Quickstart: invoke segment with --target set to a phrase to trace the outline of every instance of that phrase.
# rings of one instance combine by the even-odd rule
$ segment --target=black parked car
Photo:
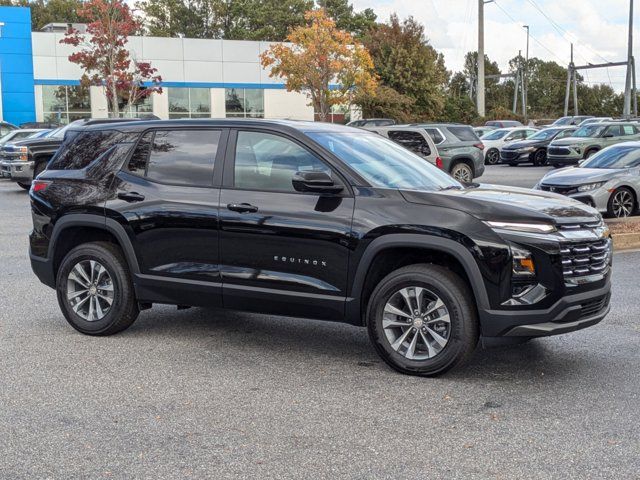
[[[434,376],[468,359],[482,335],[487,343],[565,333],[598,323],[609,312],[611,244],[599,213],[584,204],[549,193],[503,187],[465,186],[414,154],[375,133],[331,124],[254,120],[179,120],[95,125],[74,130],[30,190],[34,229],[30,236],[31,264],[40,280],[56,290],[62,313],[73,327],[88,335],[108,335],[124,330],[134,322],[140,310],[158,303],[185,306],[208,306],[336,321],[366,326],[375,349],[390,366],[405,373]]]
[[[547,165],[547,148],[552,140],[568,137],[579,127],[571,126],[555,127],[546,128],[536,133],[527,139],[506,144],[502,148],[500,152],[500,157],[501,163],[505,163],[511,166],[515,166],[521,163],[531,163],[535,166]]]

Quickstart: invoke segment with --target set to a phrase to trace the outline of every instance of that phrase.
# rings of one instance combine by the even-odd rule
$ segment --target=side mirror
[[[327,173],[318,171],[304,171],[300,172],[297,172],[293,175],[292,184],[295,190],[299,192],[303,192],[325,194],[336,194],[340,192],[345,188],[341,185],[336,185],[329,175]]]

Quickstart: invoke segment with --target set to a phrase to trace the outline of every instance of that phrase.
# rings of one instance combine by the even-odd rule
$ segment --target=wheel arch
[[[461,276],[468,285],[474,296],[476,308],[485,309],[489,307],[488,295],[486,290],[481,272],[471,252],[463,245],[453,240],[432,236],[428,236],[417,234],[390,234],[376,239],[368,246],[360,259],[352,284],[351,294],[346,307],[346,320],[350,323],[361,325],[365,324],[364,314],[369,297],[378,281],[392,271],[403,266],[414,263],[432,263],[446,266]],[[383,261],[385,253],[397,258],[397,253],[402,253],[407,261],[397,260],[395,264],[387,264]]]
[[[68,251],[80,244],[95,241],[110,241],[120,247],[132,273],[140,273],[139,265],[135,251],[132,244],[123,227],[113,219],[87,214],[69,214],[58,220],[54,227],[48,250],[48,257],[55,277],[60,263]]]
[[[472,175],[475,179],[476,170],[473,159],[469,157],[465,156],[458,156],[451,159],[449,169],[449,173],[451,173],[456,165],[460,163],[463,163],[470,167]]]

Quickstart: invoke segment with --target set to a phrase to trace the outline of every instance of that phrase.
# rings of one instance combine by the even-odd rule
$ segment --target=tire
[[[487,152],[485,156],[485,163],[488,165],[495,165],[499,163],[500,163],[500,155],[498,149],[494,148],[490,148]]]
[[[624,218],[633,215],[636,209],[636,200],[632,191],[626,187],[620,187],[611,194],[607,204],[607,216],[614,218]]]
[[[72,249],[64,258],[57,273],[56,282],[58,303],[66,319],[71,326],[83,334],[101,336],[115,334],[128,328],[138,317],[139,311],[128,266],[119,247],[107,242],[95,242],[80,245]],[[94,283],[87,282],[85,278],[92,280],[90,262],[101,265],[106,273],[100,271]],[[75,267],[81,268],[85,273],[86,277],[79,274]],[[85,298],[84,304],[72,306],[72,302],[79,302]],[[89,314],[89,305],[93,306],[94,318]],[[85,290],[88,294],[77,294],[81,290]],[[85,289],[86,285],[93,285],[93,288]],[[111,297],[110,305],[105,297]],[[82,283],[71,278],[73,277],[80,279]],[[69,299],[75,293],[75,298]],[[106,282],[107,276],[110,282]]]
[[[585,152],[584,157],[584,159],[588,159],[589,158],[593,155],[599,151],[596,149],[592,149]]]
[[[457,180],[466,183],[471,183],[473,180],[473,172],[470,166],[465,163],[461,162],[455,164],[451,169],[451,175]]]
[[[415,264],[396,270],[385,277],[374,290],[369,301],[366,318],[369,337],[378,354],[392,368],[402,373],[421,376],[433,376],[441,374],[467,361],[477,346],[479,335],[479,330],[476,310],[471,299],[474,297],[462,279],[446,268],[430,264]],[[412,301],[414,306],[418,291],[414,288],[422,288],[422,316],[410,317],[406,314],[409,310],[402,296],[398,297],[404,288],[413,293]],[[447,322],[433,323],[432,319],[421,326],[420,317],[424,322],[424,314],[434,307],[434,297],[441,300],[442,306],[434,312],[441,314],[448,313],[449,321],[448,330],[438,330],[447,327]],[[398,298],[403,317],[389,312]],[[441,336],[440,341],[446,338],[446,343],[442,346],[432,332]],[[415,350],[410,354],[412,342]],[[419,337],[415,344],[412,337]],[[403,321],[407,324],[406,330]]]
[[[25,190],[29,190],[30,188],[30,184],[26,184],[21,182],[17,182],[18,186]]]
[[[548,162],[547,161],[546,151],[544,149],[540,149],[535,152],[535,153],[533,157],[533,165],[536,166],[546,166]]]

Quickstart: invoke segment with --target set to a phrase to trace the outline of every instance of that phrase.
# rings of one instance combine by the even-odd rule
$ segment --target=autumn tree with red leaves
[[[161,78],[149,62],[143,62],[132,59],[127,48],[128,36],[134,35],[141,30],[141,22],[136,18],[128,5],[122,0],[88,0],[78,12],[79,17],[89,23],[85,34],[71,28],[60,42],[78,47],[78,51],[69,56],[69,61],[79,65],[86,71],[80,82],[87,85],[104,86],[110,113],[114,117],[120,117],[120,104],[125,105],[125,111],[155,92],[161,93]]]

